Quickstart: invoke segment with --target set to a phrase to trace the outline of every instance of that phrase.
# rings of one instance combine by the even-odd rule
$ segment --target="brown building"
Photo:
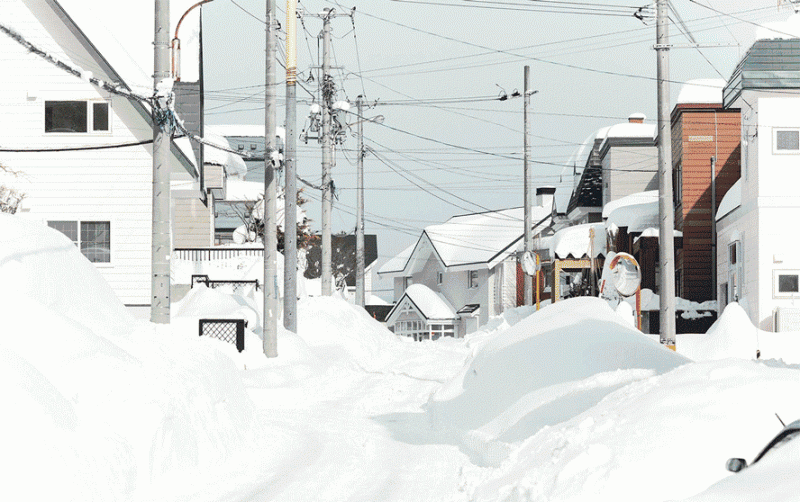
[[[684,85],[671,115],[673,172],[675,207],[675,228],[683,233],[682,249],[677,249],[675,262],[676,296],[698,302],[715,299],[715,239],[714,214],[724,195],[740,176],[740,146],[741,126],[740,109],[724,109],[722,105],[722,88],[725,84],[725,80],[694,80]]]

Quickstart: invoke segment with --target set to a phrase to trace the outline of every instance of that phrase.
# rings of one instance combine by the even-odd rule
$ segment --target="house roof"
[[[610,202],[605,205],[603,209],[603,217],[606,221],[606,225],[615,225],[618,227],[627,227],[629,232],[639,232],[646,228],[659,225],[659,192],[656,190],[635,193]]]
[[[579,259],[585,256],[589,256],[593,243],[594,257],[606,255],[606,238],[605,227],[603,223],[590,223],[563,228],[555,233],[550,241],[550,247],[551,255],[557,259]],[[590,238],[592,228],[594,231],[594,242]]]
[[[124,20],[119,9],[107,7],[99,8],[99,3],[83,0],[57,0],[57,2],[103,56],[115,69],[130,88],[150,92],[153,87],[154,24],[153,17],[155,0],[137,0],[136,8],[124,9]],[[200,9],[193,9],[181,23],[180,33],[181,59],[181,77],[183,81],[197,81],[199,77],[199,53]],[[175,26],[186,11],[195,4],[198,0],[170,0],[170,25],[173,29],[168,38],[173,39]]]
[[[426,320],[451,320],[457,317],[455,310],[448,300],[442,295],[421,284],[412,284],[406,290],[391,312],[387,315],[387,319],[391,317],[399,306],[403,304],[404,299],[408,298]]]
[[[723,79],[695,79],[687,82],[682,86],[675,105],[705,104],[722,105],[722,90],[727,82]]]
[[[149,0],[151,7],[149,11],[139,4],[136,9],[127,9],[125,22],[120,22],[119,11],[112,8],[97,8],[97,4],[80,0],[53,0],[47,4],[53,15],[43,14],[51,20],[58,19],[91,55],[92,59],[77,59],[73,62],[68,59],[75,54],[63,54],[67,62],[101,79],[118,83],[127,88],[147,95],[153,92],[152,66],[153,62],[153,22],[154,0]],[[172,142],[171,152],[181,166],[195,178],[199,175],[191,156]],[[138,101],[132,101],[131,105],[147,123],[152,123],[149,107]],[[191,53],[191,19],[186,19],[187,55]],[[178,5],[188,8],[196,2],[192,0],[175,0]],[[22,36],[26,36],[26,27],[13,26]],[[199,43],[194,61],[199,62]],[[45,51],[53,51],[52,47],[44,47]],[[189,65],[199,69],[199,64]]]
[[[778,89],[800,89],[800,39],[786,39],[757,40],[751,47],[737,66],[723,91],[723,105],[728,108],[735,102],[744,90],[759,89],[763,90]]]
[[[444,268],[451,271],[475,268],[491,268],[511,254],[515,253],[517,244],[524,236],[524,214],[523,207],[504,210],[471,214],[452,217],[445,223],[426,227],[416,244],[408,248],[384,264],[379,270],[379,274],[390,274],[410,273],[414,267],[427,261],[430,252],[434,253]],[[552,207],[535,206],[531,214],[534,225],[534,234],[552,214]]]

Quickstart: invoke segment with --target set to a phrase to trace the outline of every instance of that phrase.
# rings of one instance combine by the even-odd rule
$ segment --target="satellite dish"
[[[522,256],[521,265],[523,270],[527,275],[531,276],[536,274],[539,270],[539,264],[538,259],[536,259],[531,251],[526,251]]]
[[[631,296],[635,294],[639,287],[641,282],[641,273],[639,265],[635,258],[629,254],[625,253],[618,253],[612,260],[610,265],[611,279],[612,283],[620,294],[625,297]]]

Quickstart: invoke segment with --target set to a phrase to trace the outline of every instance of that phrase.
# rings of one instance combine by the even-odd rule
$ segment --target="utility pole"
[[[170,222],[170,147],[172,128],[172,120],[169,108],[172,97],[170,61],[169,0],[155,0],[154,51],[154,85],[155,97],[152,111],[153,125],[153,181],[151,271],[152,277],[151,322],[162,324],[170,324],[170,265],[171,245]]]
[[[356,234],[356,304],[361,307],[365,307],[365,255],[364,232],[364,167],[363,163],[365,154],[363,139],[363,95],[357,96],[358,132],[357,193],[357,211]]]
[[[331,220],[332,204],[331,181],[331,166],[333,154],[333,140],[331,132],[331,114],[334,86],[330,71],[331,18],[336,14],[333,8],[326,8],[322,17],[323,21],[323,27],[322,36],[323,40],[322,89],[322,192],[322,207],[321,266],[321,295],[330,296],[332,292],[331,245]]]
[[[657,53],[658,134],[660,246],[660,342],[675,351],[675,323],[674,244],[674,212],[673,203],[671,139],[671,126],[669,104],[669,65],[668,0],[657,0],[657,40],[655,48]]]
[[[265,143],[264,166],[264,231],[263,240],[264,246],[263,333],[263,350],[266,357],[277,357],[277,338],[278,308],[277,267],[276,202],[277,196],[275,170],[277,161],[276,134],[276,53],[277,45],[275,13],[276,9],[275,0],[266,0],[266,39],[265,72]]]
[[[533,202],[531,180],[531,175],[529,161],[529,148],[530,126],[528,114],[531,93],[529,87],[529,78],[530,68],[527,64],[524,68],[524,87],[523,91],[524,101],[524,136],[523,140],[524,148],[524,158],[523,162],[524,180],[524,251],[527,257],[533,250],[532,219],[531,213]],[[533,301],[533,291],[532,278],[524,274],[524,305],[532,305]]]
[[[284,233],[284,326],[288,331],[297,332],[297,221],[296,138],[296,16],[297,0],[287,0],[286,17],[286,114],[285,137],[285,185],[284,196],[285,200]]]

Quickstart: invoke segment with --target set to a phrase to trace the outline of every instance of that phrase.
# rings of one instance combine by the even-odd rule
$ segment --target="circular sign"
[[[539,271],[539,264],[538,260],[530,250],[522,255],[521,265],[523,270],[526,274],[531,276],[535,274]]]
[[[610,265],[611,277],[612,282],[617,290],[621,295],[626,297],[634,295],[639,287],[641,282],[641,272],[638,263],[633,256],[626,253],[618,253],[613,259]]]

